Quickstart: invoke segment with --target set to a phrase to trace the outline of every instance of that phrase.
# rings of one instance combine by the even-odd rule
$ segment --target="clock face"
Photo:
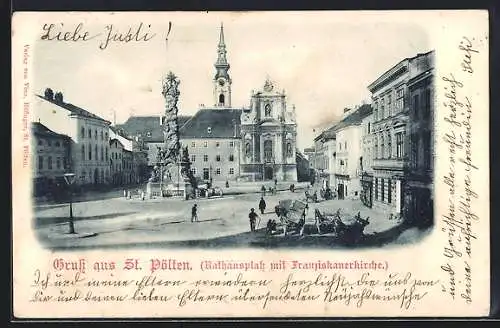
[[[224,86],[225,82],[223,79],[221,79],[218,81],[220,86]]]

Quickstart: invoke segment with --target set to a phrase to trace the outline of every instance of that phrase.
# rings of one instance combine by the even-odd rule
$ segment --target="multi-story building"
[[[402,189],[405,179],[405,167],[408,161],[408,145],[409,111],[410,105],[408,84],[410,77],[410,72],[421,62],[419,58],[428,56],[428,54],[419,54],[414,57],[404,59],[384,73],[367,87],[372,94],[373,112],[373,127],[372,131],[373,151],[373,205],[384,209],[393,214],[400,215],[403,207]]]
[[[63,174],[71,172],[71,138],[65,135],[54,132],[42,124],[37,122],[32,122],[31,126],[33,139],[33,150],[32,161],[34,188],[34,195],[43,195],[58,189],[64,189],[66,184]]]
[[[72,165],[71,169],[77,178],[74,183],[81,185],[92,184],[101,184],[105,182],[110,175],[108,162],[105,155],[109,152],[109,128],[110,122],[79,107],[64,101],[62,92],[54,93],[52,89],[47,88],[43,96],[37,95],[35,102],[33,119],[44,125],[51,130],[57,133],[66,135],[71,138],[71,161]]]
[[[335,163],[336,147],[334,127],[330,127],[319,134],[314,140],[313,166],[315,173],[315,177],[317,181],[322,188],[330,188],[331,186],[335,186]]]
[[[205,181],[228,181],[235,180],[240,174],[240,146],[239,132],[237,129],[241,110],[226,108],[222,109],[218,108],[202,108],[189,120],[180,128],[181,143],[183,147],[187,146],[190,157],[192,173]],[[229,126],[233,126],[233,129],[228,129]]]
[[[110,157],[109,166],[110,164],[110,183],[114,185],[120,185],[124,184],[124,178],[122,173],[123,167],[123,159],[124,147],[120,140],[116,138],[114,138],[109,141]]]
[[[408,148],[409,158],[406,168],[406,183],[404,193],[404,199],[405,215],[408,221],[425,225],[433,223],[433,203],[434,197],[433,176],[435,152],[433,127],[434,123],[434,52],[430,52],[415,58],[415,64],[410,67],[408,84],[407,82],[410,102],[408,131],[409,139],[409,144]]]
[[[335,188],[338,199],[351,198],[360,198],[361,185],[360,181],[361,177],[362,160],[362,120],[371,114],[372,110],[370,105],[366,104],[356,108],[346,115],[334,128],[336,136],[336,165],[335,170],[336,188]]]
[[[372,127],[373,113],[363,118],[361,122],[361,142],[362,156],[360,160],[360,169],[362,173],[361,178],[361,185],[360,198],[364,205],[372,208],[373,200],[373,193],[372,195],[373,187],[373,158]]]

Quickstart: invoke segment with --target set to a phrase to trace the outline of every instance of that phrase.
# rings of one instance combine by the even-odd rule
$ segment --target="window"
[[[403,109],[404,105],[404,90],[405,89],[401,88],[397,90],[396,95],[396,100],[395,107],[396,111],[400,111]]]
[[[403,135],[400,131],[399,133],[396,133],[396,157],[399,159],[403,158],[404,154],[403,153]]]
[[[204,155],[203,159],[204,157],[204,162],[207,162],[208,160],[208,155]]]
[[[220,144],[217,140],[216,145],[217,148],[220,147]]]
[[[85,159],[85,145],[82,145],[81,148],[81,160],[84,161]]]
[[[105,136],[106,142],[108,139],[108,134],[109,133],[105,132]]]
[[[374,115],[374,120],[377,121],[378,119],[378,101],[375,101],[374,104],[374,109],[373,107]]]
[[[104,137],[102,129],[100,134],[101,140],[104,140]]]
[[[426,89],[424,93],[424,106],[422,116],[423,119],[428,119],[430,115],[431,109],[431,93],[430,89]]]
[[[379,155],[378,150],[378,138],[379,137],[375,136],[374,145],[374,156],[376,159],[379,158],[378,153]]]
[[[203,178],[204,180],[208,180],[209,178],[210,173],[209,168],[203,168]]]
[[[413,113],[414,117],[417,117],[419,109],[419,97],[418,95],[414,95],[413,100]]]
[[[249,142],[248,141],[245,145],[245,153],[248,157],[250,155],[250,151],[251,147]]]
[[[106,146],[105,153],[105,160],[108,161],[108,149]]]
[[[195,148],[196,144],[195,142],[191,142],[191,147],[194,148]]]
[[[92,160],[92,150],[91,145],[89,145],[88,156],[88,160]]]
[[[374,189],[375,193],[375,198],[376,200],[380,199],[378,197],[378,182],[379,178],[375,178],[375,183],[374,187],[375,191]]]
[[[221,158],[220,155],[216,155],[216,161],[220,162]]]
[[[220,168],[216,168],[216,175],[220,175],[221,173],[221,169]]]
[[[379,115],[379,119],[381,120],[385,118],[385,112],[384,114],[385,106],[385,100],[383,97],[381,100],[380,106],[381,104]]]
[[[196,158],[196,156],[195,155],[191,155],[191,162],[195,162]]]
[[[384,150],[385,152],[384,143],[384,139],[383,135],[381,135],[380,148],[380,158],[384,158]]]
[[[95,139],[97,140],[98,138],[98,133],[96,129],[94,132]]]
[[[55,144],[56,147],[60,147],[61,146],[59,141],[56,141]]]
[[[208,147],[208,142],[206,141],[205,140],[204,145],[205,148]]]
[[[43,142],[40,138],[38,141],[38,145],[41,146],[43,145]]]
[[[224,94],[220,94],[219,97],[219,105],[224,105],[225,101],[225,97]]]
[[[101,152],[100,153],[100,158],[102,162],[104,159],[104,150],[102,146],[100,148]]]
[[[411,160],[410,160],[412,167],[416,167],[418,165],[419,157],[419,148],[418,150],[419,144],[419,139],[418,135],[414,134],[411,139],[412,139],[411,146]]]
[[[211,134],[212,130],[211,127],[208,127],[207,129],[207,133],[210,134]]]
[[[347,143],[345,140],[344,145],[344,150],[347,150]]]
[[[229,174],[233,175],[234,173],[234,168],[229,168]]]
[[[52,158],[50,155],[48,158],[48,169],[51,170],[52,168]]]
[[[430,132],[426,132],[423,137],[423,150],[424,168],[426,169],[430,169],[431,167],[431,152],[432,154],[431,147],[431,139]]]
[[[234,147],[234,142],[232,141],[229,142],[229,147]]]
[[[288,157],[291,157],[293,154],[292,144],[289,141],[286,145],[286,153]]]
[[[43,169],[43,163],[44,161],[43,156],[39,156],[38,159],[38,169],[41,170]]]
[[[392,100],[392,96],[389,94],[387,97],[387,116],[391,116],[392,102],[391,104]]]
[[[392,183],[391,179],[388,179],[388,189],[387,202],[390,204],[392,201]]]
[[[271,116],[271,106],[270,104],[266,104],[265,107],[265,116],[267,117]]]
[[[390,132],[387,136],[387,158],[391,158],[392,156],[392,140],[391,140],[392,138],[390,134]]]
[[[49,146],[53,145],[51,143],[51,140],[47,140],[47,145]]]
[[[83,126],[81,129],[81,137],[82,139],[85,138],[85,130]]]
[[[195,175],[196,175],[196,169],[197,168],[193,167],[191,169],[192,174]]]
[[[61,168],[61,159],[62,158],[58,157],[56,159],[56,168],[59,169]]]
[[[91,129],[88,129],[88,138],[91,138],[92,136],[92,134]]]
[[[385,186],[385,182],[383,178],[381,180],[380,186],[381,184],[381,201],[384,201],[384,196]]]
[[[370,134],[370,122],[368,122],[367,129],[367,133]]]
[[[98,154],[99,156],[98,151],[98,147],[99,146],[95,145],[95,160],[98,161]]]
[[[229,161],[232,161],[230,162],[234,161],[234,155],[232,154],[230,155],[229,156]]]
[[[270,140],[265,140],[264,143],[264,160],[267,162],[271,162],[273,157],[273,150],[272,141]]]

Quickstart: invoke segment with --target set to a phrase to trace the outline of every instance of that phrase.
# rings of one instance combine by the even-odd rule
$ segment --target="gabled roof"
[[[69,103],[62,101],[58,101],[54,99],[47,98],[43,96],[37,94],[36,96],[42,99],[55,105],[65,109],[71,112],[72,114],[80,116],[94,119],[102,121],[107,123],[109,124],[112,123],[84,109],[70,103]]]
[[[200,110],[180,128],[180,138],[237,138],[237,130],[235,136],[235,125],[239,127],[242,109],[236,109],[232,108],[228,109],[217,109],[205,108]]]
[[[61,138],[70,139],[70,137],[66,135],[57,133],[51,130],[44,125],[38,122],[32,122],[31,125],[32,133],[37,136],[48,137],[57,138]]]

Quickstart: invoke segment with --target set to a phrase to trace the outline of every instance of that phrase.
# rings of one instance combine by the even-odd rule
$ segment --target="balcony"
[[[405,161],[404,159],[388,158],[386,159],[374,159],[373,162],[373,168],[376,169],[381,169],[398,170],[402,170],[404,169]]]

